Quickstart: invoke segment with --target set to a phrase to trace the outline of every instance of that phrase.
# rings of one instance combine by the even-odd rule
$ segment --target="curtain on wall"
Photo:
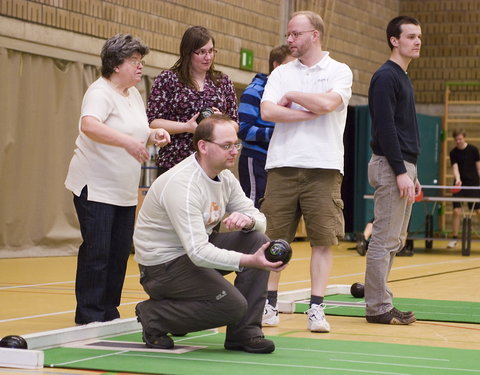
[[[71,195],[64,187],[63,183],[74,146],[74,142],[78,131],[78,118],[83,93],[96,75],[95,69],[78,63],[67,62],[0,48],[0,106],[2,135],[0,139],[0,256],[42,255],[47,253],[56,254],[73,252],[79,241],[79,232]]]
[[[0,257],[62,255],[75,254],[81,241],[78,224],[71,193],[65,189],[64,182],[70,160],[73,154],[75,140],[78,134],[78,122],[82,98],[87,88],[99,75],[98,68],[75,62],[71,62],[0,48],[0,125],[1,129],[0,144]],[[138,87],[144,97],[151,87],[151,78],[146,78]]]

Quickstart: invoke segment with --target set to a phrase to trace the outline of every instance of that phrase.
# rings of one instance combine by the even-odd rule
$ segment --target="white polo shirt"
[[[72,191],[78,197],[84,186],[88,185],[88,200],[121,206],[136,206],[138,196],[138,187],[141,171],[141,164],[123,148],[99,143],[94,141],[88,137],[80,130],[73,157],[71,161],[65,183],[66,188]],[[99,77],[88,89],[84,96],[81,111],[80,119],[85,116],[93,116],[110,128],[114,129],[146,143],[150,134],[150,130],[142,97],[135,87],[130,87],[128,97],[123,96],[112,88],[105,78]]]
[[[342,99],[342,103],[336,110],[308,121],[288,123],[276,123],[272,138],[269,145],[266,164],[266,169],[284,167],[338,169],[343,175],[344,159],[343,135],[345,127],[348,103],[351,97],[352,73],[348,66],[333,59],[324,51],[324,57],[314,66],[308,67],[302,64],[298,59],[278,67],[270,74],[261,102],[268,101],[276,104],[287,91],[298,91],[308,93],[325,93],[329,91],[338,93]],[[297,104],[293,103],[292,108],[297,109],[305,109]]]

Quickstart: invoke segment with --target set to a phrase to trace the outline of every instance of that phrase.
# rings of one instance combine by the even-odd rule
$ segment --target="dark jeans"
[[[135,206],[125,207],[91,201],[87,201],[87,187],[83,188],[80,197],[74,196],[74,202],[79,222],[83,241],[79,249],[77,264],[76,283],[75,288],[77,303],[75,322],[79,324],[85,324],[96,321],[103,322],[119,318],[119,313],[117,309],[119,305],[125,276],[128,258],[131,250],[135,216]]]
[[[265,304],[267,284],[269,272],[257,269],[247,268],[237,274],[234,285],[221,276],[230,272],[194,266],[187,254],[169,262],[154,266],[140,266],[141,284],[151,299],[136,305],[142,320],[142,325],[146,333],[153,336],[169,333],[187,333],[227,325],[226,340],[235,341],[263,335],[261,328],[261,320]],[[239,232],[213,233],[209,241],[218,247],[251,254],[269,239],[265,235],[255,231],[248,233]]]
[[[260,208],[260,200],[264,197],[267,180],[267,173],[265,169],[265,160],[245,156],[241,154],[239,158],[238,166],[239,178],[242,188],[246,195],[248,197],[253,201],[256,208]]]

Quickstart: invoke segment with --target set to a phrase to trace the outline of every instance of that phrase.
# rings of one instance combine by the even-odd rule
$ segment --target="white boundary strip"
[[[141,324],[137,322],[136,318],[130,318],[126,319],[119,319],[108,322],[97,322],[75,327],[36,333],[23,336],[31,349],[45,349],[66,344],[76,341],[81,341],[120,334],[125,334],[131,332],[137,332],[142,329]]]
[[[52,347],[63,345],[77,341],[81,341],[132,332],[137,332],[142,329],[141,325],[137,322],[136,318],[131,318],[127,319],[119,319],[109,322],[102,323],[98,322],[80,326],[25,335],[23,337],[27,342],[29,350],[22,349],[0,348],[0,367],[20,368],[29,369],[39,369],[44,367],[44,352],[40,350]]]
[[[14,368],[31,369],[41,369],[44,365],[44,351],[34,350],[17,349],[7,348],[0,348],[0,367]]]

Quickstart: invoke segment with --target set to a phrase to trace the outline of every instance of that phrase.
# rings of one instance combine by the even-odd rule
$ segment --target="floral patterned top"
[[[165,70],[159,74],[155,80],[147,102],[147,115],[149,123],[158,118],[181,122],[186,122],[198,112],[208,107],[216,107],[223,113],[231,117],[235,122],[238,118],[237,107],[237,100],[233,84],[227,75],[223,75],[217,87],[210,78],[206,77],[203,91],[198,91],[180,82],[176,73],[170,70]],[[192,144],[193,133],[180,133],[171,135],[171,143],[160,149],[157,160],[157,166],[164,168],[171,168],[194,152]]]

